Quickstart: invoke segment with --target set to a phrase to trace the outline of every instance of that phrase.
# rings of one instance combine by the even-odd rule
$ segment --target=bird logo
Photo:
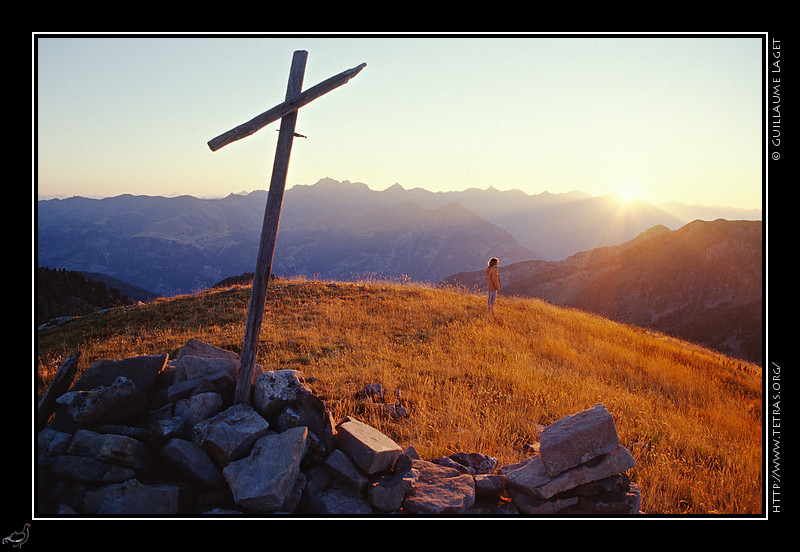
[[[29,530],[30,524],[26,523],[24,526],[22,531],[16,532],[16,531],[2,540],[2,544],[10,544],[15,547],[19,548],[27,541],[29,534]]]

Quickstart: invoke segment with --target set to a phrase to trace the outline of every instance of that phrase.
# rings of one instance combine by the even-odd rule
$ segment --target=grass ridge
[[[266,369],[296,368],[310,379],[313,390],[325,400],[336,421],[352,414],[384,431],[403,446],[413,445],[421,456],[432,459],[459,451],[488,453],[508,465],[532,455],[541,427],[602,401],[614,417],[621,443],[631,451],[638,464],[629,474],[641,486],[644,512],[663,514],[760,514],[762,510],[762,368],[675,338],[534,299],[500,297],[493,316],[486,313],[485,297],[454,288],[443,289],[404,282],[331,282],[297,278],[270,283],[256,361]],[[236,285],[86,316],[59,327],[37,333],[37,395],[41,397],[61,361],[76,350],[83,351],[79,372],[98,360],[167,352],[172,358],[188,339],[195,338],[240,353],[251,286]],[[392,401],[403,405],[410,414],[402,418],[387,416],[378,404],[358,392],[366,385],[380,382]]]

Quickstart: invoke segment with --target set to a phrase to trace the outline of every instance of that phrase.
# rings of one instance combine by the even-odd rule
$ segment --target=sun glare
[[[638,190],[636,186],[630,183],[624,183],[617,187],[615,193],[620,200],[626,203],[635,200],[639,198],[639,194]]]

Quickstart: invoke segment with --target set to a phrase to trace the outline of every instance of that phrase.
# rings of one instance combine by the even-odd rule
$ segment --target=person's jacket
[[[499,290],[501,286],[500,281],[498,268],[495,266],[486,268],[487,284],[487,290],[492,291]]]

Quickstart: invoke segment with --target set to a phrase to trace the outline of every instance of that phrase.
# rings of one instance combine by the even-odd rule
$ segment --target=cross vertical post
[[[329,78],[306,90],[301,92],[307,57],[307,51],[294,51],[285,101],[242,124],[214,138],[207,143],[211,150],[215,151],[234,141],[247,137],[277,119],[281,119],[278,139],[262,229],[258,254],[246,324],[245,334],[240,359],[240,369],[234,396],[234,404],[244,403],[249,405],[252,382],[252,378],[273,258],[287,174],[297,117],[297,110],[313,100],[346,83],[365,67],[365,63],[342,72]]]
[[[241,356],[240,370],[234,396],[234,404],[242,403],[249,404],[252,378],[262,319],[265,306],[266,292],[271,271],[283,197],[297,117],[297,110],[282,116],[281,121],[272,174],[263,223],[259,248],[251,295]],[[308,52],[302,50],[294,52],[286,94],[287,101],[301,92]]]

